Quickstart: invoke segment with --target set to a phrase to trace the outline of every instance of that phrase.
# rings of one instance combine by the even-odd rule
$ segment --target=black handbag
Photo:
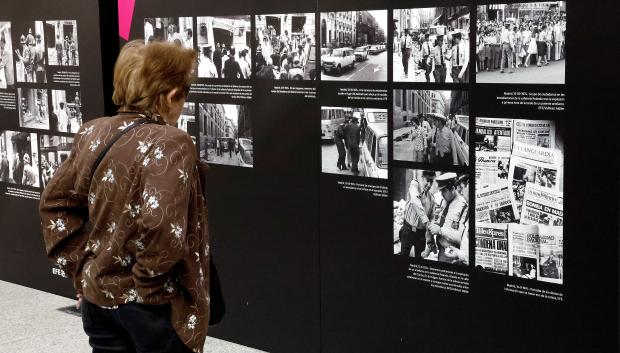
[[[209,326],[215,325],[221,322],[225,313],[225,304],[221,289],[221,282],[211,253],[209,257],[210,264],[209,279],[210,307],[210,313]],[[95,161],[91,170],[90,179],[92,180],[94,173],[100,164],[102,160],[114,143],[118,141],[121,137],[131,130],[140,125],[148,123],[158,123],[148,117],[144,117],[135,121],[116,134],[104,148]]]

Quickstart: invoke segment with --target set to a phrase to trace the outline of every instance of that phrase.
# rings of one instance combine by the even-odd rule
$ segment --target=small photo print
[[[24,128],[41,129],[50,129],[49,119],[48,98],[48,91],[44,89],[24,88],[19,87],[18,90],[19,125]]]
[[[251,16],[230,16],[226,17],[197,17],[197,44],[200,52],[198,70],[198,77],[205,78],[246,79],[251,78],[252,57],[251,46]]]
[[[455,165],[469,165],[469,143],[470,139],[469,122],[469,96],[467,91],[457,90],[402,90],[398,89],[394,91],[393,122],[393,148],[395,160],[432,164]]]
[[[348,107],[326,107],[321,107],[321,141],[322,173],[361,176],[370,178],[387,179],[388,175],[388,160],[387,109],[356,108]]]
[[[245,167],[253,167],[253,141],[249,107],[245,105],[198,103],[198,114],[200,134],[200,158],[207,160],[208,163]]]
[[[41,179],[41,184],[43,188],[47,185],[59,167],[70,155],[73,148],[73,138],[63,136],[39,135],[40,159],[40,168],[39,168]]]
[[[566,39],[566,1],[499,4],[478,5],[477,10],[476,59],[476,82],[480,83],[533,84],[565,84],[565,75],[566,53],[565,47]]]
[[[75,89],[67,89],[65,90],[52,90],[52,110],[50,114],[50,130],[66,133],[76,133],[83,124],[83,119],[81,109],[81,95],[79,90]]]
[[[0,133],[0,181],[20,185],[39,187],[40,184],[39,179],[37,135],[33,133],[10,131],[4,131]]]
[[[284,80],[315,80],[317,75],[316,52],[315,13],[302,13],[300,14],[258,15],[254,18],[256,22],[256,50],[257,54],[256,63],[256,77],[261,79]]]
[[[470,31],[470,11],[468,6],[452,6],[448,7],[397,9],[393,11],[393,26],[394,30],[393,51],[393,82],[403,82],[469,83],[470,61],[469,35]]]
[[[430,170],[394,168],[394,197],[393,201],[394,215],[393,239],[394,247],[394,254],[424,260],[463,265],[469,265],[469,231],[470,220],[468,215],[469,199],[469,175],[449,172],[442,172]]]
[[[177,123],[177,127],[187,133],[188,131],[188,123],[190,124],[195,123],[195,102],[186,102],[184,104],[182,112],[179,119]],[[195,144],[196,142],[194,136],[191,136]]]
[[[15,78],[13,66],[13,47],[11,33],[11,23],[9,22],[0,21],[0,89],[10,89],[14,87],[15,82]]]
[[[167,17],[165,18],[145,18],[144,23],[144,34],[145,44],[148,44],[153,41],[162,41],[173,42],[186,48],[190,49],[194,49],[193,40],[193,17],[181,17],[177,18]]]
[[[27,23],[21,27],[14,28],[15,34],[19,37],[20,48],[14,48],[16,66],[17,82],[40,83],[47,83],[46,75],[47,59],[45,52],[45,36],[44,25],[42,21],[35,21]]]
[[[325,12],[320,14],[320,39],[321,51],[320,56],[322,73],[321,80],[330,81],[372,81],[383,82],[387,81],[387,35],[388,31],[387,10]]]
[[[59,20],[55,21],[45,21],[45,31],[50,34],[46,42],[48,57],[48,61],[49,65],[64,66],[79,66],[79,52],[77,34],[77,20]]]

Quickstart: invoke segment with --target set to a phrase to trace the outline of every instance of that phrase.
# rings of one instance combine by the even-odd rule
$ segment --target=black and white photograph
[[[372,81],[383,82],[387,81],[387,10],[370,10],[363,11],[325,12],[320,14],[320,39],[321,51],[320,56],[322,73],[321,80],[330,81]]]
[[[83,119],[81,105],[81,95],[79,89],[71,88],[73,89],[59,90],[51,90],[52,100],[52,110],[50,111],[49,128],[51,130],[66,133],[76,133],[83,124]]]
[[[54,20],[54,21],[45,21],[46,32],[48,36],[46,39],[46,43],[49,65],[64,66],[79,66],[79,53],[77,33],[77,20]]]
[[[478,31],[476,37],[476,82],[485,83],[554,84],[565,84],[566,1],[553,1],[551,2],[539,2],[481,5],[477,6],[477,25]]]
[[[24,88],[19,87],[18,90],[19,127],[38,129],[49,129],[50,127],[49,119],[48,96],[48,91],[44,89]]]
[[[468,6],[452,6],[448,7],[397,9],[393,10],[393,82],[404,82],[465,83],[469,82],[470,62],[469,53],[470,11]]]
[[[387,179],[388,175],[388,156],[387,109],[356,108],[348,107],[326,107],[321,107],[321,141],[322,173],[361,176],[370,178]]]
[[[242,79],[250,79],[252,66],[251,37],[251,16],[242,16],[214,17],[197,17],[197,44],[200,52],[198,70],[198,77],[207,78]]]
[[[163,18],[144,18],[144,35],[145,45],[153,41],[162,41],[173,42],[186,48],[190,49],[194,48],[193,17],[180,17],[176,18],[172,17],[167,17]]]
[[[11,22],[0,21],[0,89],[10,89],[14,87],[15,81],[13,61],[13,49],[11,33]]]
[[[316,46],[315,13],[295,13],[288,14],[257,15],[255,19],[256,27],[256,77],[261,79],[284,80],[315,80],[317,75],[316,68]]]
[[[47,57],[45,53],[45,38],[44,23],[41,21],[34,21],[23,24],[20,28],[16,26],[13,30],[14,34],[19,38],[20,48],[13,48],[15,56],[17,82],[40,83],[46,83]]]
[[[457,90],[402,90],[398,89],[394,91],[393,122],[393,151],[395,160],[434,164],[453,165],[469,165],[469,143],[470,139],[469,122],[469,95],[467,91]]]
[[[179,119],[177,123],[177,127],[182,130],[188,133],[188,124],[195,123],[195,102],[185,102],[183,108],[182,112]],[[190,134],[195,144],[196,142],[194,136]]]
[[[37,135],[33,133],[10,131],[3,131],[0,135],[0,181],[20,185],[39,187],[40,184],[39,179]]]
[[[469,202],[469,176],[465,174],[416,169],[394,168],[394,196],[393,203],[394,215],[393,232],[394,254],[417,259],[463,265],[469,265],[469,216],[468,212]]]
[[[253,167],[253,139],[249,107],[245,105],[198,103],[198,114],[200,134],[200,157],[209,163],[243,167]]]
[[[44,188],[49,182],[62,163],[70,156],[73,146],[73,138],[64,136],[39,135],[40,161],[39,174],[41,177],[41,186]]]

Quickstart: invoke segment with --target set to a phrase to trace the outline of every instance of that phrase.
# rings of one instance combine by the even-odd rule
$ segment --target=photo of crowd
[[[9,22],[0,21],[0,89],[13,88],[15,81],[13,63],[13,49],[11,33],[11,23]]]
[[[20,127],[38,129],[50,129],[49,121],[48,94],[46,89],[23,88],[19,87],[18,90],[18,98],[19,122]]]
[[[252,59],[251,44],[251,25],[250,16],[231,16],[227,17],[197,17],[197,44],[200,51],[198,69],[198,77],[206,78],[245,79],[251,78]]]
[[[58,90],[51,90],[52,100],[52,110],[50,114],[50,130],[67,133],[76,133],[83,124],[82,118],[80,93],[78,89],[72,88],[74,89]]]
[[[394,223],[393,232],[394,254],[424,260],[463,265],[469,265],[469,175],[428,170],[394,168]]]
[[[565,83],[566,1],[555,1],[553,2],[518,3],[509,4],[483,5],[478,6],[478,31],[476,37],[476,81],[484,83],[522,83],[545,84],[560,84]]]
[[[447,7],[402,9],[394,9],[393,14],[393,26],[394,30],[393,47],[393,82],[425,82],[448,83],[469,83],[470,62],[469,53],[470,13],[468,5]]]
[[[0,181],[20,185],[40,187],[37,150],[37,135],[33,133],[10,131],[3,131],[0,135]]]
[[[328,81],[364,81],[383,82],[387,81],[387,66],[388,62],[387,43],[388,23],[387,10],[371,10],[363,11],[324,12],[320,14],[320,50],[321,80]]]
[[[255,16],[256,30],[256,77],[263,79],[288,80],[316,80],[316,52],[315,13],[302,13],[295,14],[259,15]]]
[[[46,43],[49,65],[66,66],[79,66],[79,53],[77,35],[77,21],[73,20],[60,20],[56,21],[45,21],[46,32],[53,34],[53,38],[47,38]]]
[[[40,166],[39,171],[41,178],[41,186],[44,188],[49,182],[59,167],[69,156],[73,147],[73,138],[62,136],[39,135],[40,159]]]
[[[467,91],[455,90],[448,91],[430,90],[398,90],[394,90],[393,121],[393,151],[395,160],[432,164],[455,165],[469,165],[469,143],[470,139],[469,124],[469,96]]]
[[[322,173],[362,176],[371,178],[388,179],[388,158],[387,109],[379,109],[343,107],[321,107],[321,137]]]
[[[194,48],[193,31],[193,17],[183,17],[175,18],[170,17],[166,18],[144,18],[144,35],[145,45],[153,41],[162,41],[173,42],[186,48],[190,49]]]
[[[219,164],[243,167],[253,167],[253,141],[249,107],[245,105],[200,103],[198,106],[198,115],[200,135],[200,158],[204,159],[211,164]]]
[[[42,21],[34,21],[26,24],[19,28],[14,28],[18,34],[21,47],[18,49],[14,47],[16,66],[16,70],[17,82],[40,83],[47,83],[46,75],[47,61],[47,57],[45,53],[45,46],[44,25]]]

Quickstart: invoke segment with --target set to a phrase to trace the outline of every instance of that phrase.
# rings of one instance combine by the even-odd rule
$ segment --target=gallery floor
[[[0,281],[0,353],[42,353],[57,353],[78,352],[82,353],[91,352],[87,337],[83,331],[81,318],[75,314],[61,310],[75,304],[73,300],[3,281]],[[207,337],[204,353],[261,353],[261,351],[213,338]]]

